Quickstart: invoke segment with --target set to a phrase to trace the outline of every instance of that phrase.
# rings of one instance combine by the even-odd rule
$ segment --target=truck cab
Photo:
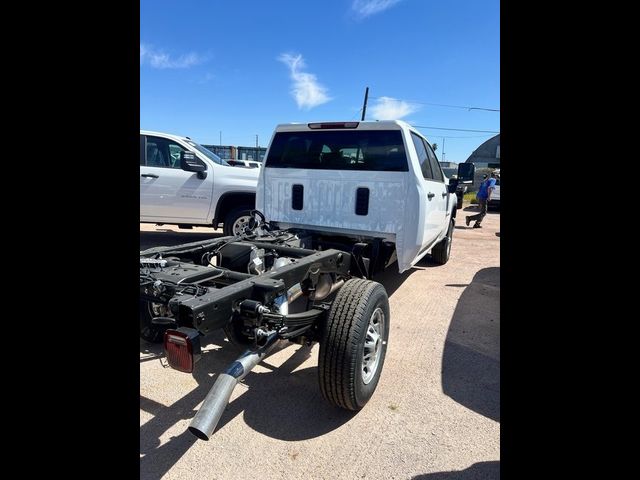
[[[364,121],[360,122],[322,122],[303,124],[282,124],[277,126],[267,151],[256,194],[256,208],[280,228],[305,229],[315,238],[319,236],[348,238],[353,242],[373,245],[387,253],[381,262],[386,266],[397,260],[400,273],[410,268],[426,255],[432,253],[439,263],[445,263],[448,259],[456,213],[457,198],[454,190],[461,178],[452,183],[444,174],[429,142],[419,131],[403,121]]]

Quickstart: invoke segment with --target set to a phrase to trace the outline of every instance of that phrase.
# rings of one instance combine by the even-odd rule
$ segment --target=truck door
[[[448,222],[446,218],[449,211],[449,201],[450,197],[443,172],[435,154],[431,146],[426,142],[428,156],[433,175],[433,180],[439,183],[438,190],[434,199],[438,201],[439,209],[439,213],[438,215],[441,221],[441,230],[445,232],[448,226]]]
[[[419,136],[412,132],[410,133],[416,150],[422,173],[423,178],[424,200],[424,226],[422,248],[424,250],[433,244],[437,238],[445,221],[445,214],[443,206],[447,199],[441,195],[446,189],[444,183],[444,179],[440,180],[436,179],[429,159],[428,148],[428,144]],[[443,176],[441,170],[439,175]]]
[[[213,189],[213,172],[209,166],[205,180],[200,178],[197,173],[184,171],[180,167],[180,154],[187,149],[175,141],[165,138],[148,135],[141,135],[140,186],[140,221],[206,222],[209,211]]]

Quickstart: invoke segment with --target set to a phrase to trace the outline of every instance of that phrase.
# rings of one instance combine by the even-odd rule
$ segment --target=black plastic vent
[[[303,196],[304,190],[303,185],[299,184],[294,184],[292,187],[292,210],[303,210]]]
[[[364,187],[361,187],[357,189],[356,197],[356,201],[355,214],[364,216],[368,215],[369,201],[369,195],[370,193],[368,188]]]

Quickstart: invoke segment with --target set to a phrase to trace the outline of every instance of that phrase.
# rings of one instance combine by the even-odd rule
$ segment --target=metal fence
[[[223,159],[235,159],[235,153],[236,147],[232,146],[214,145],[202,145],[206,148],[211,151],[218,156]]]
[[[266,152],[266,147],[245,147],[241,146],[237,147],[233,146],[213,145],[202,145],[223,159],[242,160],[251,160],[263,162]]]
[[[260,147],[237,147],[237,159],[242,160],[252,160],[256,161],[263,162],[266,152],[266,148]]]

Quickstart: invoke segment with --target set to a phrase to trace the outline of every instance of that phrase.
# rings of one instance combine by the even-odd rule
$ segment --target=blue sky
[[[223,145],[252,146],[258,137],[259,146],[266,146],[277,123],[360,119],[365,87],[370,88],[366,120],[399,118],[414,125],[475,130],[500,131],[500,113],[430,105],[437,104],[500,109],[499,0],[203,0],[197,1],[141,0],[140,45],[140,128],[186,135],[203,144],[219,144],[221,131]],[[430,141],[439,145],[437,155],[441,161],[444,136],[446,161],[460,162],[493,134],[420,128]]]

